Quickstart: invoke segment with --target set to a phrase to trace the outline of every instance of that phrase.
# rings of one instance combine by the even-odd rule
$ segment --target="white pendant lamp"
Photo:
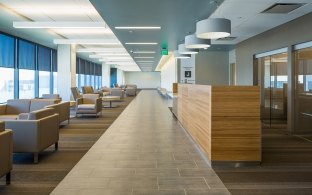
[[[231,34],[231,21],[227,19],[223,18],[208,18],[210,19],[203,20],[196,23],[196,36],[201,39],[215,39],[227,37]]]
[[[176,50],[172,53],[174,53],[174,57],[177,59],[187,59],[191,57],[190,55],[184,55],[180,54],[178,50]]]
[[[185,46],[185,44],[179,44],[178,46],[178,50],[180,54],[197,54],[198,52],[198,50],[194,49],[187,49]]]
[[[184,44],[186,48],[191,49],[200,49],[207,48],[211,46],[211,40],[209,39],[200,39],[195,36],[197,35],[189,35],[185,37],[185,44]]]

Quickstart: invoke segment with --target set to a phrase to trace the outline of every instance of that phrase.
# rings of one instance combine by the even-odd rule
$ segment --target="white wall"
[[[160,72],[124,72],[125,80],[125,84],[136,84],[138,88],[145,89],[151,89],[149,88],[155,89],[160,86]]]
[[[105,87],[103,86],[109,87],[110,85],[110,65],[108,65],[104,63],[102,63],[102,86]]]
[[[196,56],[196,84],[209,85],[228,85],[229,81],[229,52],[214,51],[210,51],[204,50],[206,51],[200,51]]]
[[[163,66],[161,69],[161,88],[165,88],[168,91],[172,91],[172,84],[177,82],[177,69],[176,60],[173,55],[172,57],[168,59],[168,60]]]

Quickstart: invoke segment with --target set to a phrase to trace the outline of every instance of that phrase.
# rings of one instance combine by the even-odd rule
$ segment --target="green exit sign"
[[[161,50],[161,55],[168,55],[168,49],[164,48]]]

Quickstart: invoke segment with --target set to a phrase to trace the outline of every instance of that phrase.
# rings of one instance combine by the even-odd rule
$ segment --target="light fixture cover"
[[[198,38],[205,39],[214,39],[223,38],[229,36],[231,33],[231,21],[227,19],[223,18],[208,18],[210,19],[203,20],[196,23],[196,35]]]
[[[180,54],[197,54],[198,52],[198,50],[194,49],[187,49],[185,46],[185,44],[179,44],[178,46],[178,50]]]
[[[200,39],[196,37],[196,35],[192,34],[194,35],[189,35],[185,37],[185,44],[184,44],[186,48],[191,49],[198,49],[207,48],[211,46],[211,40],[209,39]]]
[[[187,59],[191,57],[190,55],[184,55],[180,54],[178,50],[176,50],[172,53],[174,53],[174,57],[178,59]]]

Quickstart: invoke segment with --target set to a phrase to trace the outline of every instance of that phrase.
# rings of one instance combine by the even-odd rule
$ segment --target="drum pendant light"
[[[189,35],[185,37],[185,47],[189,49],[200,49],[207,48],[211,46],[211,40],[209,39],[200,39],[196,37],[196,35],[192,34],[194,35]]]
[[[203,20],[196,23],[196,36],[201,39],[215,39],[222,38],[230,36],[231,32],[231,21],[227,19],[223,18],[208,18],[210,19]]]
[[[185,47],[185,44],[179,44],[178,46],[178,50],[180,54],[197,54],[198,52],[198,50],[194,49],[189,49]]]

